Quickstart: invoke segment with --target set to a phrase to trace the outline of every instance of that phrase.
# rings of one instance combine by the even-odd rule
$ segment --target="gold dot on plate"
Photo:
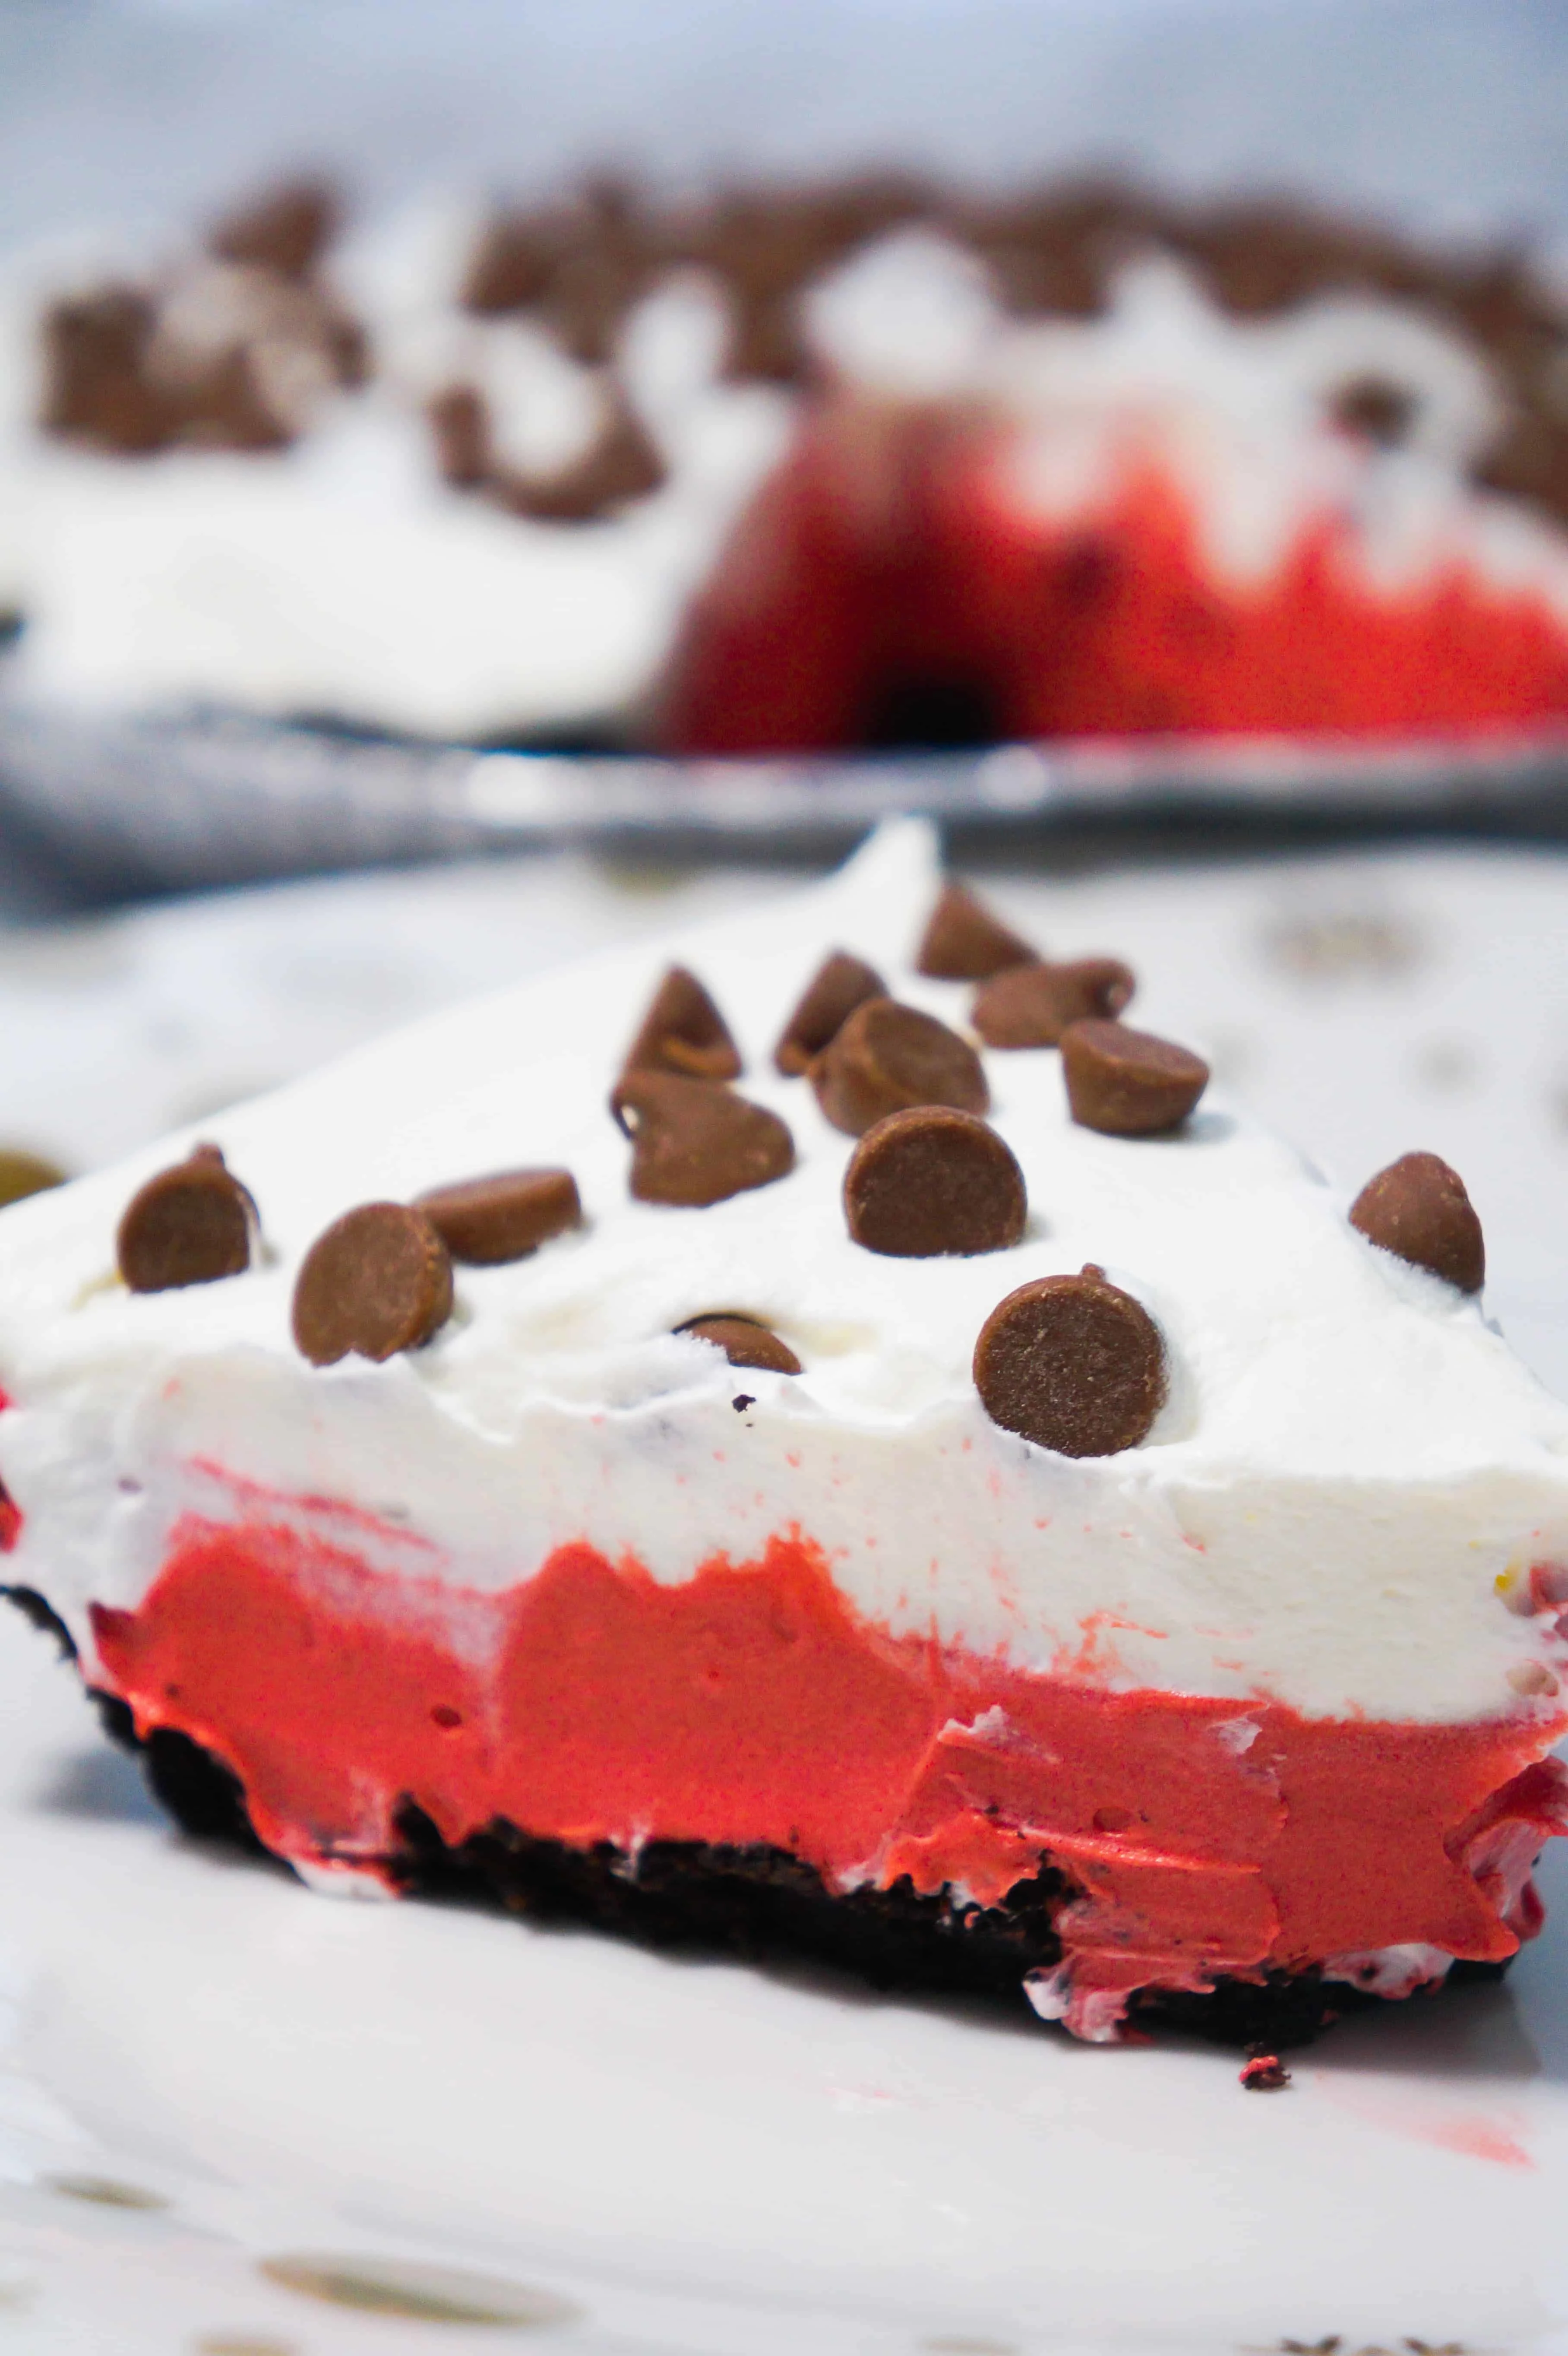
[[[1307,983],[1386,982],[1411,970],[1424,960],[1427,947],[1418,928],[1403,918],[1376,910],[1328,909],[1277,918],[1265,927],[1261,944],[1265,961]]]
[[[0,1207],[40,1192],[51,1190],[65,1183],[66,1174],[58,1165],[27,1150],[0,1146]]]
[[[50,2190],[70,2198],[106,2207],[132,2211],[157,2211],[170,2206],[164,2194],[116,2179],[90,2174],[60,2173],[48,2176],[44,2180]]]
[[[1413,1053],[1413,1072],[1418,1083],[1435,1091],[1451,1093],[1475,1086],[1480,1075],[1480,1058],[1474,1045],[1466,1040],[1451,1037],[1434,1037],[1419,1044]]]
[[[268,2337],[221,2332],[203,2336],[195,2342],[195,2356],[299,2356],[298,2343]]]
[[[325,2253],[293,2253],[261,2261],[261,2271],[268,2279],[295,2292],[359,2311],[440,2323],[540,2328],[577,2320],[581,2311],[574,2304],[543,2289],[460,2269],[380,2257]]]

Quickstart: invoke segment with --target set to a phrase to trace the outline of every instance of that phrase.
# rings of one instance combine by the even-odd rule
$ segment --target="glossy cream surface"
[[[839,1197],[850,1141],[825,1124],[807,1085],[773,1073],[772,1044],[822,955],[839,945],[871,958],[897,993],[962,1025],[968,988],[917,979],[909,962],[938,882],[934,842],[910,821],[886,829],[827,884],[657,943],[615,952],[423,1023],[207,1126],[261,1203],[267,1258],[238,1280],[134,1297],[113,1276],[113,1227],[133,1185],[190,1141],[187,1134],[0,1219],[0,1471],[25,1518],[6,1577],[43,1590],[85,1642],[91,1601],[133,1608],[157,1572],[182,1515],[236,1515],[257,1486],[282,1501],[328,1497],[365,1515],[364,1547],[471,1590],[508,1587],[573,1540],[677,1582],[716,1557],[754,1560],[771,1535],[797,1533],[823,1549],[841,1593],[872,1622],[1119,1688],[1281,1699],[1307,1713],[1451,1720],[1526,1708],[1509,1673],[1555,1656],[1550,1622],[1506,1608],[1533,1563],[1568,1558],[1568,1413],[1521,1368],[1476,1302],[1370,1247],[1346,1225],[1343,1203],[1294,1151],[1212,1089],[1182,1136],[1135,1142],[1089,1133],[1068,1119],[1054,1051],[986,1055],[995,1119],[1027,1174],[1030,1222],[1017,1248],[972,1259],[881,1259],[848,1241]],[[313,1237],[348,1205],[499,1167],[566,1162],[585,1201],[586,1226],[510,1267],[458,1269],[455,1315],[432,1344],[383,1365],[308,1365],[289,1337],[292,1282]],[[1114,1458],[1068,1461],[992,1426],[969,1377],[974,1339],[993,1305],[1019,1282],[1093,1260],[1145,1302],[1166,1337],[1171,1394],[1147,1441]],[[702,1211],[639,1205],[627,1193],[629,1150],[604,1108],[617,1062],[668,959],[688,962],[712,990],[745,1055],[744,1090],[784,1115],[798,1150],[790,1177]],[[672,1326],[713,1309],[741,1309],[774,1323],[805,1364],[799,1378],[735,1369]]]

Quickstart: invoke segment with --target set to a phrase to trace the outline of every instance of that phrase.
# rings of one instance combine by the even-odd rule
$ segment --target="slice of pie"
[[[901,823],[823,886],[652,948],[624,949],[432,1021],[117,1169],[17,1205],[0,1219],[0,1435],[9,1591],[74,1647],[83,1680],[187,1825],[249,1833],[315,1883],[412,1890],[477,1875],[519,1907],[567,1911],[651,1936],[809,1947],[885,1980],[1014,1990],[1093,2040],[1158,2015],[1276,2040],[1354,2003],[1503,1964],[1541,1922],[1530,1871],[1544,1837],[1568,1824],[1553,1744],[1568,1724],[1568,1421],[1482,1316],[1483,1236],[1460,1180],[1431,1154],[1408,1154],[1348,1200],[1207,1085],[1200,1055],[1141,1027],[1133,970],[1115,958],[1054,961],[939,875],[930,836]]]

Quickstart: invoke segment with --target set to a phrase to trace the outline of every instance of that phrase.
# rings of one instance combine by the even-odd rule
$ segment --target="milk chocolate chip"
[[[869,999],[886,995],[886,987],[879,975],[864,960],[841,951],[833,951],[824,962],[795,1007],[778,1043],[774,1057],[776,1068],[789,1077],[805,1074],[814,1059],[826,1049],[851,1012]]]
[[[668,473],[656,444],[626,403],[619,402],[609,416],[601,434],[581,456],[552,477],[528,477],[511,469],[498,469],[492,486],[497,497],[513,511],[539,519],[565,523],[592,521],[612,509],[649,495],[663,486]]]
[[[774,1113],[737,1096],[723,1085],[649,1069],[630,1069],[622,1075],[610,1101],[613,1118],[635,1144],[629,1190],[639,1200],[688,1207],[706,1206],[782,1178],[795,1166],[794,1143],[789,1129]]]
[[[1349,378],[1330,394],[1328,404],[1329,416],[1342,430],[1381,449],[1398,448],[1409,440],[1419,412],[1420,402],[1409,388],[1371,373]]]
[[[766,1325],[738,1312],[718,1312],[692,1317],[675,1329],[677,1333],[692,1334],[722,1349],[731,1365],[770,1370],[791,1376],[802,1373],[801,1362],[785,1343]]]
[[[1481,1225],[1457,1173],[1436,1155],[1420,1151],[1404,1155],[1374,1176],[1360,1193],[1349,1214],[1351,1225],[1375,1245],[1436,1275],[1467,1292],[1480,1291],[1485,1280],[1485,1246]]]
[[[1105,1279],[1102,1270],[1087,1266],[1081,1274],[1054,1276],[1024,1284],[999,1302],[981,1330],[974,1355],[973,1376],[986,1411],[995,1423],[1040,1446],[1074,1457],[1106,1456],[1136,1445],[1147,1435],[1165,1400],[1167,1383],[1164,1346],[1157,1328],[1141,1304]]]
[[[1027,1194],[1021,1169],[1004,1140],[982,1119],[948,1107],[924,1106],[893,1113],[874,1125],[858,1143],[848,1168],[842,1191],[851,1238],[874,1253],[893,1257],[972,1255],[1007,1248],[1020,1239],[1027,1213]]]
[[[140,1188],[123,1212],[116,1237],[119,1272],[131,1291],[147,1293],[208,1282],[243,1272],[250,1265],[257,1221],[255,1205],[248,1191],[228,1169],[219,1147],[200,1143],[185,1162],[160,1172]]]
[[[485,484],[492,472],[493,448],[489,411],[482,394],[470,384],[454,384],[437,392],[427,404],[427,416],[434,443],[437,463],[443,480],[456,489],[473,489]]]
[[[988,981],[978,992],[972,1012],[972,1024],[988,1047],[1016,1049],[1057,1045],[1067,1025],[1083,1019],[1117,1017],[1135,994],[1136,978],[1129,968],[1114,958],[1093,958],[1055,964],[1041,961],[1010,967]]]
[[[52,304],[40,322],[44,382],[40,422],[46,433],[85,442],[126,455],[144,455],[161,448],[176,436],[179,406],[167,388],[152,380],[146,365],[157,322],[152,300],[140,289],[116,285]]]
[[[343,206],[334,187],[315,178],[287,182],[266,192],[216,224],[208,240],[212,252],[222,260],[266,269],[286,279],[307,279],[325,254],[339,227]]]
[[[691,1078],[723,1081],[739,1076],[743,1066],[736,1046],[718,1007],[700,981],[684,967],[671,967],[658,988],[624,1062],[624,1071],[666,1071]]]
[[[540,1243],[581,1223],[581,1212],[577,1186],[570,1171],[559,1168],[535,1168],[506,1172],[440,1186],[417,1196],[414,1205],[432,1225],[454,1261],[486,1266],[513,1261],[531,1253]]]
[[[825,1118],[844,1132],[858,1137],[891,1112],[923,1105],[944,1105],[981,1116],[989,1108],[988,1090],[979,1058],[967,1043],[934,1018],[883,996],[864,1001],[847,1019],[810,1072]]]
[[[1132,1137],[1167,1132],[1178,1126],[1194,1108],[1209,1081],[1209,1066],[1200,1056],[1175,1044],[1111,1020],[1089,1019],[1070,1023],[1060,1037],[1064,1076],[1072,1119],[1081,1125],[1108,1134]]]
[[[392,1202],[374,1202],[353,1208],[336,1220],[314,1242],[302,1265],[293,1298],[293,1330],[297,1347],[314,1365],[330,1365],[351,1353],[379,1362],[428,1341],[450,1315],[453,1302],[452,1267],[446,1246],[428,1218],[418,1209]]]
[[[917,953],[916,969],[922,975],[937,979],[983,980],[1009,967],[1033,961],[1037,951],[993,916],[977,896],[958,884],[945,884],[927,925]]]

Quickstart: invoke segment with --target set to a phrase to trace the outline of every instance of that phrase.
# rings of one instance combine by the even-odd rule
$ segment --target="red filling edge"
[[[1072,1673],[1036,1675],[919,1634],[895,1635],[857,1615],[835,1586],[823,1551],[797,1531],[774,1537],[752,1562],[713,1558],[676,1585],[577,1544],[558,1547],[531,1579],[486,1593],[432,1575],[428,1544],[324,1499],[285,1501],[245,1491],[237,1521],[184,1516],[160,1573],[137,1612],[92,1607],[99,1680],[130,1704],[139,1732],[176,1728],[215,1752],[241,1781],[259,1837],[299,1864],[394,1872],[397,1811],[411,1799],[452,1844],[501,1818],[534,1836],[634,1852],[647,1838],[777,1847],[808,1861],[833,1889],[897,1881],[987,1906],[1047,1862],[1070,1882],[1056,1921],[1064,1959],[1036,2003],[1082,2035],[1110,2036],[1136,1989],[1209,1989],[1216,1976],[1325,1963],[1370,1976],[1372,1953],[1404,1946],[1488,1961],[1509,1957],[1541,1922],[1529,1871],[1545,1837],[1568,1829],[1568,1774],[1544,1754],[1568,1724],[1563,1711],[1436,1725],[1306,1718],[1279,1703],[1105,1690]]]

